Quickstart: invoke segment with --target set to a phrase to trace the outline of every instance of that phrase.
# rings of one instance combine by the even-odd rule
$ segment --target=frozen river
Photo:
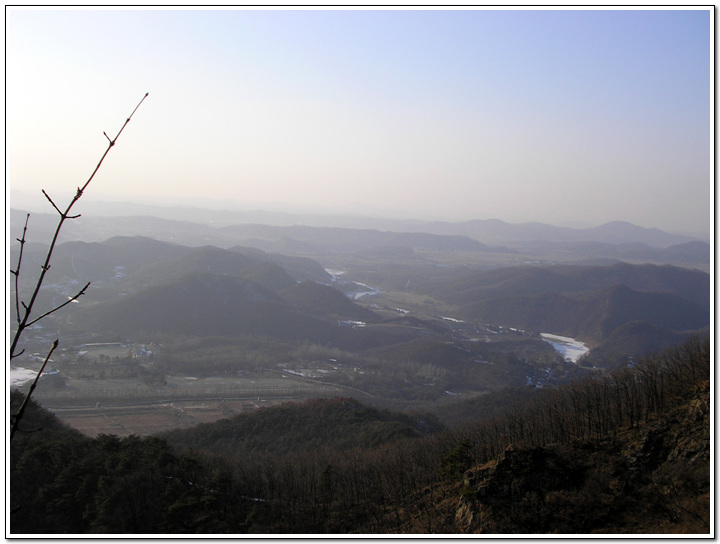
[[[542,339],[552,345],[556,351],[563,355],[566,360],[575,363],[590,350],[585,345],[585,344],[573,338],[546,333],[541,333]]]
[[[356,301],[365,296],[370,295],[376,295],[381,293],[383,291],[380,290],[365,284],[353,281],[347,282],[355,285],[356,289],[352,290],[343,289],[347,297]],[[339,282],[346,281],[341,278],[345,271],[330,269],[325,270],[333,277],[333,281]]]

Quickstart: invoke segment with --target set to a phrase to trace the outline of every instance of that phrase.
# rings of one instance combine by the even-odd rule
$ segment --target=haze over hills
[[[663,331],[676,338],[709,325],[710,280],[705,272],[671,266],[618,264],[610,266],[523,266],[486,268],[443,266],[418,260],[412,252],[405,262],[386,270],[384,263],[391,255],[373,257],[364,251],[347,256],[348,280],[329,274],[318,261],[305,257],[284,256],[240,247],[225,249],[213,246],[191,247],[139,237],[116,237],[101,243],[69,242],[58,246],[58,257],[48,275],[48,281],[66,291],[89,277],[94,279],[82,302],[67,309],[63,327],[75,334],[83,331],[106,337],[126,336],[138,341],[156,334],[188,336],[218,335],[235,337],[262,335],[281,340],[305,341],[349,349],[365,349],[407,341],[409,336],[431,336],[441,341],[451,332],[445,324],[438,333],[435,315],[440,307],[454,317],[475,324],[462,335],[476,335],[481,323],[580,338],[594,347],[604,347],[616,329],[634,321],[653,328],[642,335],[635,328],[635,347],[626,335],[623,345],[633,354]],[[359,304],[348,297],[356,289],[398,299],[412,297],[432,306],[409,308],[424,321],[402,323],[393,320],[409,311],[383,307],[370,295]],[[42,254],[29,247],[25,257],[27,263],[38,262]],[[418,249],[426,241],[420,236],[407,237]],[[363,323],[361,329],[341,324]],[[445,250],[454,255],[457,248]]]
[[[325,216],[263,216],[268,220],[265,224],[249,222],[262,217],[236,212],[225,212],[213,210],[194,210],[190,214],[183,209],[157,208],[159,216],[102,216],[86,213],[76,220],[67,222],[61,234],[60,241],[100,242],[116,236],[142,236],[192,246],[212,245],[224,248],[239,246],[257,248],[268,252],[299,256],[312,256],[321,253],[342,253],[375,250],[385,247],[411,248],[423,251],[463,251],[477,259],[492,255],[507,264],[517,264],[529,259],[547,262],[569,262],[601,264],[623,261],[638,263],[672,264],[709,270],[710,248],[706,242],[687,236],[667,233],[654,229],[646,229],[627,223],[615,222],[593,228],[575,229],[532,223],[515,225],[496,220],[490,220],[449,223],[346,218]],[[32,213],[28,233],[28,243],[44,242],[52,235],[56,219],[55,215]],[[11,232],[21,232],[27,212],[10,209]]]
[[[172,221],[181,221],[223,227],[243,224],[282,227],[304,226],[387,231],[469,236],[482,242],[500,244],[506,242],[541,241],[564,242],[582,241],[608,243],[644,243],[653,247],[665,247],[694,240],[709,241],[709,234],[694,234],[668,233],[656,228],[643,228],[626,221],[612,221],[598,226],[581,228],[561,227],[537,222],[519,223],[510,223],[497,219],[483,219],[453,222],[398,219],[341,215],[319,215],[251,210],[206,209],[186,206],[180,207],[150,205],[127,202],[121,203],[87,201],[82,203],[84,218],[95,217],[113,218],[128,217],[151,217]],[[42,214],[33,207],[27,208],[13,204],[12,210],[33,209],[32,214]],[[19,203],[31,203],[24,199],[19,199]]]
[[[38,312],[63,303],[89,281],[91,286],[81,300],[49,318],[46,328],[32,332],[33,352],[39,352],[50,334],[66,335],[72,343],[59,366],[66,374],[82,380],[110,373],[158,385],[185,373],[202,377],[222,373],[269,371],[350,390],[385,407],[419,403],[426,408],[455,395],[470,396],[531,383],[541,387],[574,379],[593,368],[623,366],[634,357],[681,341],[695,332],[707,330],[710,320],[709,246],[705,242],[620,223],[594,229],[560,229],[547,225],[512,226],[498,221],[457,223],[397,223],[403,230],[300,225],[284,226],[236,223],[227,226],[142,216],[87,216],[67,222],[66,240],[57,246]],[[40,267],[46,247],[35,241],[52,231],[56,216],[32,213],[23,258],[24,271]],[[109,343],[128,345],[137,352],[153,351],[157,366],[128,358],[125,348],[107,351],[114,367],[101,369],[92,355],[75,366],[85,343]],[[590,350],[581,360],[570,358],[542,338],[540,332],[570,337]],[[21,233],[26,213],[11,210],[11,231]],[[470,235],[486,229],[497,242]],[[595,237],[605,241],[568,241],[575,237]],[[17,243],[10,246],[12,263],[17,261]],[[28,295],[27,286],[21,282],[21,301]],[[534,229],[536,242],[522,241]],[[629,239],[615,244],[625,231]]]
[[[575,227],[557,226],[537,222],[513,223],[493,218],[452,222],[409,219],[394,219],[386,217],[332,214],[327,213],[321,214],[273,211],[265,210],[260,208],[252,210],[245,209],[209,208],[187,205],[179,206],[146,204],[135,202],[111,202],[95,200],[83,202],[88,215],[111,216],[149,216],[167,219],[226,226],[238,224],[261,224],[273,226],[294,226],[298,225],[360,229],[374,229],[401,232],[425,232],[439,234],[462,234],[473,237],[482,237],[491,242],[495,236],[498,240],[565,241],[577,241],[626,242],[630,239],[629,232],[632,228],[646,237],[645,244],[656,246],[651,241],[654,235],[661,244],[667,244],[660,229],[638,227],[627,221],[613,220],[598,226]],[[709,241],[709,233],[672,233],[676,237],[672,243],[680,243],[694,239]],[[17,197],[11,207],[24,210],[24,204],[33,206],[36,202],[27,195],[21,196],[14,192]]]
[[[114,301],[88,308],[73,317],[73,323],[82,330],[99,334],[118,334],[138,339],[150,337],[159,333],[187,336],[253,334],[298,340],[329,336],[332,325],[309,315],[300,315],[290,310],[277,295],[254,282],[246,281],[234,276],[197,273],[148,288]]]
[[[485,300],[511,296],[539,294],[545,292],[554,292],[580,295],[618,285],[624,285],[640,291],[675,294],[707,309],[710,303],[709,276],[703,272],[665,265],[630,265],[625,262],[608,266],[555,266],[550,268],[532,267],[509,267],[485,271],[460,270],[438,285],[426,287],[437,296],[456,303],[463,303],[469,300]]]
[[[646,293],[634,290],[624,285],[617,285],[575,298],[553,292],[545,292],[534,295],[521,295],[475,302],[461,307],[458,314],[466,319],[524,328],[530,330],[548,330],[561,335],[602,342],[618,327],[629,322],[643,322],[655,327],[676,331],[696,330],[707,326],[709,322],[708,311],[677,296],[665,293]]]

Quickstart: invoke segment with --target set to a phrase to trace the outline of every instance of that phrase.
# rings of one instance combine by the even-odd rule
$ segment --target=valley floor
[[[59,391],[38,389],[34,397],[42,406],[57,416],[60,420],[90,437],[100,434],[114,434],[120,436],[136,435],[145,436],[178,428],[186,428],[289,401],[317,397],[330,397],[340,394],[342,389],[331,385],[314,383],[292,376],[269,373],[250,377],[214,376],[208,377],[168,376],[166,386],[159,388],[148,388],[134,379],[69,379],[66,387]]]

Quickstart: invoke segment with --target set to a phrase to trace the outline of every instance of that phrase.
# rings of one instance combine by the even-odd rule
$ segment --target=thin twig
[[[61,216],[63,215],[59,208],[56,205],[49,195],[48,195],[44,189],[41,189],[42,192],[50,203]]]
[[[26,239],[26,232],[30,215],[28,212],[23,230],[22,238],[17,240],[20,244],[20,248],[17,267],[15,271],[10,271],[15,277],[15,295],[16,317],[17,322],[20,323],[21,319],[20,314],[19,285],[19,277],[22,261],[23,252]]]
[[[30,315],[46,274],[50,267],[50,261],[61,229],[66,219],[73,219],[80,216],[70,216],[70,211],[74,205],[79,199],[92,180],[99,169],[110,150],[115,144],[118,138],[130,121],[132,117],[149,93],[146,93],[122,126],[113,140],[110,140],[109,144],[89,178],[81,188],[78,188],[77,192],[63,213],[43,189],[43,192],[52,205],[60,215],[60,218],[48,250],[48,252],[40,274],[31,297],[27,305],[23,304],[25,311],[23,318],[19,320],[18,327],[11,344],[10,353],[11,358],[20,354],[15,354],[18,342],[24,330],[29,326],[30,320]]]
[[[78,192],[66,211],[66,216],[72,206],[82,195],[84,191],[92,180],[96,173],[99,169],[107,154],[114,145],[134,114],[148,95],[150,93],[146,93],[125,122],[117,134],[114,139],[110,140],[108,147],[98,163],[95,169],[87,181],[82,188],[78,188]]]
[[[35,378],[18,412],[14,417],[11,429],[10,439],[11,441],[18,427],[19,423],[22,418],[27,405],[32,394],[46,365],[55,349],[56,349],[59,343],[57,338],[53,343],[49,352]]]
[[[26,326],[30,326],[67,305],[71,303],[76,301],[79,297],[83,295],[90,285],[89,281],[77,294],[67,300],[67,301],[51,310],[32,320],[28,322]]]

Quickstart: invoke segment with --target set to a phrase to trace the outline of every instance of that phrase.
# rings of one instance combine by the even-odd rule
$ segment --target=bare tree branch
[[[57,206],[52,199],[43,188],[42,191],[42,192],[50,203],[61,216],[63,215],[59,208]]]
[[[82,296],[90,285],[89,281],[77,294],[67,300],[67,301],[51,310],[32,320],[28,322],[26,326],[30,326],[67,305],[77,300],[81,296]]]
[[[23,303],[24,314],[21,318],[18,314],[18,327],[13,338],[10,349],[10,359],[20,354],[16,352],[18,342],[24,330],[33,323],[48,314],[44,314],[41,318],[31,320],[30,316],[46,274],[50,267],[50,261],[61,229],[65,220],[79,217],[79,215],[71,216],[70,211],[74,205],[80,198],[96,174],[110,150],[115,144],[118,138],[130,121],[132,117],[149,93],[146,93],[119,130],[114,139],[110,140],[107,148],[90,176],[83,186],[79,189],[63,213],[46,192],[42,191],[51,204],[60,215],[58,223],[53,236],[40,274],[31,297],[27,305]],[[85,289],[83,289],[75,298],[81,295]],[[56,311],[63,305],[50,312]]]
[[[49,352],[35,378],[18,412],[14,417],[11,429],[10,439],[11,441],[18,427],[19,423],[22,418],[30,398],[35,388],[44,369],[52,354],[59,344],[59,340],[57,338],[53,343]]]
[[[16,317],[17,322],[20,323],[21,319],[20,314],[19,285],[19,276],[21,268],[23,252],[26,239],[26,232],[30,215],[28,212],[23,230],[22,238],[17,240],[20,244],[20,248],[17,267],[15,271],[10,271],[15,277],[15,295]]]

